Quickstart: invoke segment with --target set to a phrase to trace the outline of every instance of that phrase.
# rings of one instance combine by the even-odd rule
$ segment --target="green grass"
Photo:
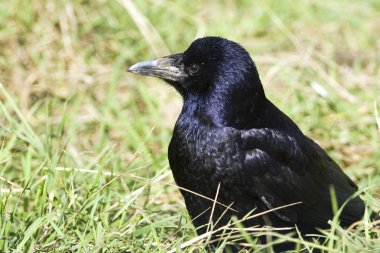
[[[167,150],[172,128],[181,106],[180,97],[168,86],[153,78],[142,78],[125,72],[128,66],[138,61],[182,51],[198,36],[217,35],[239,42],[250,52],[258,67],[268,97],[292,118],[306,134],[319,142],[361,188],[363,198],[371,209],[380,210],[380,39],[380,4],[379,0],[357,1],[223,1],[121,1],[31,1],[11,0],[0,4],[0,143],[0,252],[155,252],[180,251],[181,244],[187,245],[182,251],[205,250],[205,245],[195,232],[174,182],[167,161]],[[356,227],[345,232],[332,220],[333,230],[326,232],[326,242],[321,246],[301,241],[301,247],[321,247],[330,252],[380,252],[380,230],[372,226],[366,217]],[[321,85],[328,95],[324,98],[311,86],[312,82]],[[250,236],[250,231],[243,231],[242,236]],[[250,238],[254,244],[256,231]]]

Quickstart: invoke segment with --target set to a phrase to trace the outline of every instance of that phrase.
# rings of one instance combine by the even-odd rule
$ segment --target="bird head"
[[[200,106],[206,107],[211,114],[218,115],[222,122],[231,121],[230,124],[237,123],[235,118],[251,112],[255,104],[266,98],[254,63],[246,50],[237,43],[229,40],[217,37],[204,37],[194,41],[185,52],[164,57],[152,60],[144,61],[131,66],[128,71],[139,74],[158,77],[173,86],[183,97],[185,101],[190,100],[194,102],[194,98]],[[230,110],[224,110],[227,106]]]

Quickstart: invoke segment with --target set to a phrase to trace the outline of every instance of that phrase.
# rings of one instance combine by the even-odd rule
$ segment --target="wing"
[[[327,221],[333,217],[333,212],[331,196],[331,186],[334,189],[338,206],[342,206],[356,192],[357,187],[330,157],[316,143],[304,136],[293,137],[277,130],[265,129],[252,129],[241,132],[242,144],[245,151],[244,170],[247,185],[254,184],[255,192],[268,209],[302,201],[302,204],[293,206],[274,212],[282,220],[294,223],[308,224],[317,227],[324,228],[328,227]],[[361,219],[364,213],[364,202],[358,197],[349,200],[340,216],[342,226],[348,226],[354,222]]]

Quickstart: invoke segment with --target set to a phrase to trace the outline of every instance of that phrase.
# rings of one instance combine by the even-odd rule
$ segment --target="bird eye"
[[[188,70],[189,74],[193,74],[197,72],[198,72],[199,68],[199,65],[195,64],[192,64],[192,65],[188,67]]]

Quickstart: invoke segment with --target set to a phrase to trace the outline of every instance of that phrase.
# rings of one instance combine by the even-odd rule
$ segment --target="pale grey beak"
[[[159,77],[160,78],[169,81],[181,83],[184,81],[187,76],[186,72],[184,71],[183,58],[183,53],[179,54],[176,54],[157,59],[140,62],[129,67],[128,71],[131,72],[143,75]]]

